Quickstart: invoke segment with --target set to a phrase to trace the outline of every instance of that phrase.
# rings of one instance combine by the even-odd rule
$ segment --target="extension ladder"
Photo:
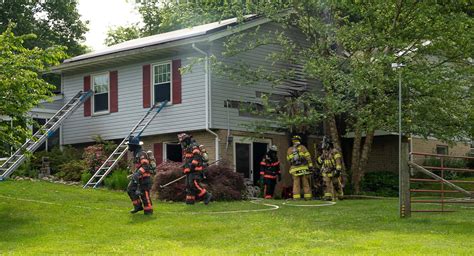
[[[152,106],[132,129],[107,159],[100,167],[83,187],[84,188],[90,187],[97,188],[105,178],[112,170],[127,152],[128,148],[127,143],[131,137],[135,137],[139,139],[141,135],[146,128],[159,112],[164,108],[168,101],[163,101]]]
[[[32,153],[46,141],[50,137],[51,137],[65,119],[66,119],[80,106],[94,93],[90,90],[86,92],[80,91],[59,110],[51,119],[45,124],[33,135],[33,139],[29,139],[12,155],[0,166],[0,181],[5,179],[12,173],[25,161],[27,157],[25,154]]]

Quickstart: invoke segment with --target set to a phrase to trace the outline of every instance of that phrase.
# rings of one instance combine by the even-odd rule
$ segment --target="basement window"
[[[443,155],[448,155],[448,146],[444,145],[437,145],[436,148],[436,154]]]

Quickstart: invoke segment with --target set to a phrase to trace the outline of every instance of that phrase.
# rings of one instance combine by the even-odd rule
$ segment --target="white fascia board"
[[[231,27],[223,31],[219,32],[216,33],[210,36],[208,36],[208,40],[207,41],[211,42],[227,36],[231,35],[235,33],[241,32],[248,29],[267,23],[271,21],[269,18],[260,18],[260,19],[246,23],[233,27]]]
[[[137,54],[144,54],[160,50],[162,50],[180,46],[190,44],[192,43],[207,42],[206,36],[198,36],[200,37],[190,39],[171,42],[158,45],[141,48],[114,53],[110,54],[77,61],[74,62],[64,63],[51,69],[51,73],[61,73],[62,71],[66,71],[78,68],[95,64],[105,63],[110,60],[124,57]]]

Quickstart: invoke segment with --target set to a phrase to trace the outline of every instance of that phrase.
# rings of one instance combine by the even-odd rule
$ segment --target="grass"
[[[78,187],[41,182],[19,181],[0,182],[0,254],[36,255],[41,254],[103,254],[134,255],[138,254],[181,255],[317,255],[354,255],[471,255],[474,250],[472,239],[474,232],[474,209],[459,209],[456,213],[436,214],[415,214],[411,219],[399,219],[398,214],[398,203],[397,199],[377,200],[346,200],[329,207],[298,207],[283,205],[284,201],[265,201],[282,207],[274,211],[226,214],[212,214],[212,212],[247,209],[265,209],[269,207],[244,201],[240,202],[215,202],[207,206],[200,204],[189,206],[179,203],[155,202],[155,214],[151,217],[140,214],[132,215],[128,213],[131,205],[125,193],[116,191],[83,189]],[[316,204],[319,202],[308,202],[305,204]]]

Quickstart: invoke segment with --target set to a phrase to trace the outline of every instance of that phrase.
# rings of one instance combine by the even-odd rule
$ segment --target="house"
[[[251,31],[259,28],[259,34],[272,30],[278,26],[266,18],[249,16],[245,23],[238,23],[235,18],[129,41],[94,52],[78,56],[67,60],[52,71],[61,75],[61,90],[65,99],[58,98],[56,102],[68,102],[78,91],[94,90],[94,95],[87,101],[62,124],[57,136],[61,145],[84,146],[93,142],[93,136],[100,135],[103,139],[119,141],[123,139],[142,116],[154,103],[169,100],[169,104],[151,123],[142,135],[142,139],[145,143],[145,148],[153,150],[158,163],[166,160],[181,161],[181,151],[176,134],[183,132],[191,133],[198,142],[205,145],[209,153],[211,162],[220,159],[226,160],[248,179],[255,182],[258,180],[259,162],[270,144],[278,145],[283,170],[288,170],[285,153],[289,143],[286,135],[273,132],[269,132],[262,135],[252,131],[245,125],[255,122],[258,118],[247,113],[239,107],[241,103],[253,102],[258,103],[263,92],[281,96],[286,95],[285,88],[274,88],[270,84],[261,82],[249,87],[237,87],[236,82],[215,73],[207,57],[214,55],[219,57],[228,36],[243,31]],[[397,171],[397,143],[396,134],[378,134],[374,140],[373,155],[369,164],[369,171],[390,170]],[[270,62],[265,58],[269,52],[277,50],[274,45],[263,45],[254,50],[239,55],[238,59],[252,65],[270,67]],[[202,58],[206,60],[193,65],[191,71],[180,74],[179,69],[193,63],[193,58]],[[307,142],[309,150],[313,154],[319,138],[310,136]],[[346,157],[350,156],[350,138],[346,138],[343,146]],[[295,31],[286,32],[304,45],[304,38]],[[291,179],[288,173],[284,171],[283,186],[291,186]],[[305,87],[317,85],[302,78],[297,82]],[[57,107],[45,105],[44,111],[54,113]],[[222,59],[228,63],[235,63],[235,58]],[[284,63],[275,68],[289,68]],[[39,118],[48,119],[47,114]],[[286,81],[290,84],[294,81]]]
[[[61,125],[60,139],[62,145],[84,145],[93,142],[93,136],[99,135],[106,140],[122,140],[141,117],[154,103],[169,99],[169,103],[150,124],[141,137],[145,144],[145,149],[152,149],[158,162],[166,160],[181,161],[181,151],[176,134],[183,132],[191,133],[198,142],[205,145],[209,153],[211,162],[220,159],[228,160],[244,177],[254,181],[258,180],[259,162],[270,144],[276,144],[280,149],[280,158],[284,160],[288,142],[285,134],[269,133],[262,136],[252,132],[245,125],[257,120],[243,111],[238,104],[242,102],[259,102],[261,93],[285,94],[284,89],[272,88],[270,84],[260,83],[251,87],[239,87],[232,81],[213,72],[208,57],[212,55],[220,55],[228,35],[258,28],[260,32],[270,30],[276,26],[266,18],[251,16],[243,24],[231,19],[129,41],[94,52],[82,55],[66,60],[52,71],[61,75],[61,89],[66,101],[79,91],[92,89],[95,93],[89,100]],[[271,66],[264,58],[276,46],[266,45],[239,56],[239,60],[258,66],[262,65]],[[178,70],[192,62],[192,58],[202,58],[206,60],[193,65],[191,71],[181,74]],[[289,186],[291,179],[287,173],[285,181]],[[282,167],[286,169],[285,160]]]

